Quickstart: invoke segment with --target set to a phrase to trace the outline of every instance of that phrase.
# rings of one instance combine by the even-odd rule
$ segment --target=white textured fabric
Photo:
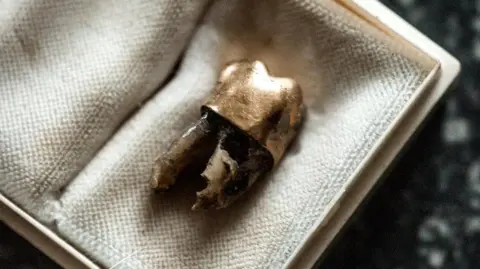
[[[125,123],[70,184],[58,199],[52,199],[48,217],[42,209],[33,210],[33,214],[54,225],[59,234],[104,266],[119,268],[281,268],[317,220],[326,214],[329,205],[349,184],[353,172],[406,104],[430,71],[429,66],[421,65],[401,55],[393,43],[378,40],[373,30],[365,30],[366,25],[352,17],[341,16],[340,8],[328,2],[301,0],[233,0],[214,2],[192,38],[176,76]],[[90,31],[62,21],[59,15],[48,23],[64,27],[64,39],[56,36],[60,47],[31,56],[21,51],[22,64],[3,66],[2,93],[1,134],[2,172],[6,174],[0,187],[17,201],[28,204],[40,187],[68,180],[81,165],[77,160],[91,155],[127,112],[161,81],[177,56],[191,26],[202,5],[186,1],[124,2],[114,6],[100,5],[104,8],[78,9],[89,4],[66,5],[72,9],[63,19],[76,18],[78,12],[101,12],[85,25]],[[214,85],[219,70],[225,62],[245,57],[263,60],[276,75],[293,76],[302,86],[308,108],[307,121],[295,145],[272,174],[255,185],[247,194],[228,209],[209,213],[190,211],[199,182],[178,182],[171,192],[156,196],[148,189],[151,166],[158,154],[194,120],[199,117],[199,106]],[[147,88],[145,80],[158,75],[158,79]],[[98,27],[108,29],[107,34],[92,31]],[[29,59],[43,57],[49,61],[38,63]],[[169,21],[167,14],[180,14]],[[145,64],[151,56],[157,60]],[[109,24],[114,16],[117,24]],[[154,72],[153,66],[163,66]],[[62,75],[68,69],[67,79]],[[47,34],[59,35],[52,30]],[[13,120],[18,113],[20,120]]]
[[[170,0],[122,0],[118,1],[90,0],[83,1],[51,0],[7,0],[0,3],[0,190],[29,209],[34,210],[44,205],[43,200],[58,198],[58,191],[81,170],[125,118],[160,85],[167,76],[187,43],[207,1],[199,0],[184,1]]]

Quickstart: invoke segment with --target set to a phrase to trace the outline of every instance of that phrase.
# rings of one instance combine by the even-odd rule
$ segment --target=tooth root
[[[217,193],[212,191],[208,186],[207,188],[201,191],[202,192],[197,192],[197,198],[195,203],[192,207],[192,211],[197,211],[201,209],[209,209],[207,208],[217,207],[218,203],[218,199],[217,198],[218,194]]]
[[[197,210],[201,208],[205,209],[212,208],[220,208],[224,207],[224,197],[223,193],[224,183],[228,181],[235,173],[238,167],[237,162],[231,158],[230,154],[221,147],[223,141],[220,137],[215,150],[210,158],[206,167],[201,176],[206,180],[207,184],[206,188],[199,192],[197,192],[197,200],[195,204],[192,208],[192,210]]]
[[[219,200],[221,193],[221,182],[220,185],[216,182],[220,182],[217,180],[213,181],[211,177],[206,176],[202,173],[203,179],[204,177],[208,185],[204,189],[196,193],[196,201],[192,208],[193,211],[196,211],[200,209],[207,209],[219,206]],[[220,177],[219,180],[223,180]]]
[[[215,147],[213,134],[213,126],[210,125],[205,116],[204,116],[193,125],[189,129],[185,131],[183,135],[172,143],[169,149],[163,155],[156,159],[152,171],[150,182],[151,188],[159,190],[165,190],[175,183],[176,180],[180,173],[188,166],[194,162],[200,162],[203,156],[204,155],[208,155],[210,150]]]

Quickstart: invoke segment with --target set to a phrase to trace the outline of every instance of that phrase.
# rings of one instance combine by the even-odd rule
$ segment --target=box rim
[[[375,177],[366,178],[370,186],[365,187],[355,203],[350,205],[348,213],[342,215],[342,221],[328,234],[330,238],[321,242],[309,242],[323,232],[323,227],[334,221],[335,215],[339,215],[338,209],[341,202],[346,199],[354,188],[353,184],[359,184],[360,176],[371,168],[368,163],[361,163],[348,181],[348,185],[344,192],[340,192],[332,201],[327,208],[326,213],[319,218],[284,265],[283,268],[290,268],[294,265],[302,264],[299,257],[310,248],[317,248],[316,257],[305,257],[309,260],[300,267],[294,268],[311,268],[315,263],[358,206],[374,184],[400,151],[422,121],[448,89],[460,72],[460,65],[459,61],[433,41],[378,0],[369,2],[358,0],[351,0],[357,5],[421,50],[435,59],[440,63],[440,75],[433,85],[423,83],[411,99],[398,115],[394,121],[365,158],[364,162],[373,161],[384,144],[391,140],[390,134],[394,132],[412,109],[422,105],[417,102],[423,93],[430,94],[430,102],[424,104],[422,113],[417,114],[414,123],[410,125],[408,130],[402,129],[404,133],[401,143],[396,144],[389,154],[389,161],[382,161],[379,166],[375,168]],[[433,86],[429,93],[429,86]]]
[[[56,233],[34,218],[19,206],[7,198],[4,194],[0,193],[0,219],[9,227],[58,264],[65,268],[79,268],[100,269],[100,267],[84,254],[82,253],[71,244],[62,238]],[[61,257],[56,251],[58,246],[65,251],[63,254],[70,255],[67,257]],[[30,237],[29,235],[34,233],[40,233],[42,236],[34,236]]]

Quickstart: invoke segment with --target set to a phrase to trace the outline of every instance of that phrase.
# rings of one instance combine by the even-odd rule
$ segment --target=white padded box
[[[355,79],[317,80],[308,78],[305,72],[317,69],[348,77],[349,72],[340,70],[334,58],[328,62],[314,61],[311,65],[291,61],[294,75],[307,86],[306,103],[318,97],[312,89],[322,83],[339,91],[333,105],[325,105],[326,112],[313,117],[305,137],[323,142],[336,143],[331,137],[348,140],[349,135],[336,134],[335,131],[352,131],[352,148],[362,144],[354,158],[341,147],[330,155],[337,156],[330,161],[323,155],[330,153],[310,150],[316,141],[304,142],[267,181],[232,208],[232,212],[201,216],[183,209],[192,199],[181,202],[171,201],[159,202],[156,216],[147,216],[144,223],[141,211],[150,200],[143,200],[145,183],[124,183],[130,190],[116,193],[113,200],[105,199],[115,191],[108,186],[109,178],[120,177],[127,182],[139,179],[148,182],[142,169],[147,170],[148,163],[168,140],[182,131],[174,129],[165,135],[165,141],[158,140],[159,133],[148,129],[157,122],[148,118],[152,111],[175,109],[192,104],[192,111],[174,120],[187,122],[196,115],[194,110],[203,93],[197,95],[190,101],[187,94],[174,97],[175,89],[195,85],[207,92],[214,82],[215,70],[198,63],[214,59],[220,63],[243,55],[257,46],[247,38],[235,40],[220,53],[215,50],[214,41],[221,43],[223,26],[229,23],[226,8],[220,4],[210,4],[202,22],[186,22],[202,24],[189,42],[178,76],[181,80],[175,78],[151,99],[147,101],[148,91],[137,96],[126,94],[125,98],[139,98],[140,108],[129,118],[110,128],[111,135],[102,132],[92,133],[107,141],[92,156],[84,155],[90,158],[75,177],[66,184],[58,183],[59,199],[51,193],[37,204],[25,198],[24,192],[38,194],[40,187],[30,192],[28,183],[17,188],[11,181],[7,163],[12,156],[8,143],[0,142],[0,208],[0,217],[5,223],[62,266],[70,268],[311,268],[357,207],[439,100],[450,88],[460,71],[460,63],[447,52],[378,1],[349,0],[336,0],[321,3],[328,11],[311,20],[321,21],[329,16],[344,16],[330,29],[343,29],[339,22],[357,22],[360,28],[345,28],[346,33],[333,41],[338,42],[338,53],[342,52],[342,37],[359,37],[358,29],[365,29],[374,44],[369,50],[357,49],[351,58],[345,57],[346,68],[359,73]],[[300,170],[303,177],[326,198],[317,200],[317,206],[308,206],[308,185],[294,184]],[[365,76],[362,83],[363,69],[355,69],[355,59],[369,59],[361,55],[385,53],[368,66],[371,70],[364,71],[380,75]],[[289,70],[280,68],[282,61],[267,53],[256,55],[272,65],[275,72],[288,75]],[[13,131],[6,125],[14,120],[12,111],[0,120],[0,134]],[[302,206],[297,208],[279,203],[284,192],[288,198],[290,187],[295,202]],[[122,159],[139,160],[138,166],[122,174]],[[369,117],[374,117],[380,110],[389,116],[384,121],[368,123]],[[365,115],[358,115],[360,123],[348,123],[351,115],[365,110]],[[203,229],[214,230],[205,244],[201,242]],[[374,81],[391,67],[393,71],[384,82]],[[278,40],[287,40],[299,30],[287,33],[280,32]],[[297,52],[300,58],[315,52],[315,48],[307,47],[305,51]],[[153,81],[149,78],[141,85],[160,85],[165,78]],[[365,105],[355,106],[359,101],[368,102],[370,97],[372,109],[362,110]],[[327,181],[335,172],[342,178],[330,185]],[[351,165],[337,165],[343,158],[352,158]],[[306,8],[316,10],[315,2],[303,1]],[[161,107],[164,99],[169,99],[176,105]],[[243,43],[247,52],[237,50],[234,44]],[[303,207],[305,214],[298,216],[292,211]],[[359,88],[358,99],[348,89]],[[178,192],[174,198],[182,200],[185,192]],[[390,104],[398,109],[387,110],[382,107]],[[148,68],[141,72],[159,71],[159,68]],[[207,228],[197,227],[200,221],[206,222]],[[304,167],[297,160],[302,159],[310,165]],[[284,53],[288,59],[289,47],[286,43]],[[113,166],[121,172],[106,171]],[[364,143],[362,139],[367,135],[372,138]],[[317,66],[329,63],[333,68]],[[399,98],[388,98],[390,94],[397,94]],[[162,68],[172,68],[173,61]],[[257,16],[263,16],[260,6]],[[336,122],[341,120],[348,122],[343,125]],[[205,72],[204,78],[195,74]],[[330,51],[325,44],[324,54]],[[192,246],[185,246],[186,242],[192,242]],[[42,57],[34,54],[25,57]],[[324,157],[325,162],[315,160]],[[14,132],[23,132],[20,127]],[[326,130],[332,134],[321,134]]]

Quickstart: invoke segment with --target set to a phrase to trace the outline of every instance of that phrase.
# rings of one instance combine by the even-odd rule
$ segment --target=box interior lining
[[[220,68],[224,63],[232,60],[247,57],[259,58],[265,61],[275,74],[284,75],[295,73],[297,79],[308,84],[308,79],[303,73],[313,66],[318,68],[318,63],[311,65],[303,65],[299,63],[292,62],[290,66],[286,64],[285,59],[279,59],[277,55],[278,51],[265,51],[258,46],[258,40],[248,35],[238,39],[238,35],[234,40],[228,37],[228,31],[222,28],[229,23],[220,23],[215,20],[220,19],[221,22],[225,22],[224,17],[212,15],[222,9],[213,7],[214,10],[210,13],[212,19],[205,22],[196,33],[192,43],[186,54],[185,58],[180,67],[178,74],[174,77],[173,81],[160,91],[135,115],[119,129],[119,131],[93,159],[94,163],[89,163],[77,178],[76,178],[63,189],[67,192],[54,197],[53,201],[48,201],[45,207],[40,211],[32,213],[44,219],[46,224],[50,223],[52,228],[57,230],[59,224],[60,226],[59,233],[63,234],[81,248],[85,249],[91,256],[102,261],[102,263],[111,265],[132,251],[129,246],[117,246],[113,247],[109,240],[115,241],[115,238],[99,238],[99,235],[90,235],[87,232],[88,227],[80,227],[87,224],[79,224],[74,222],[78,220],[71,220],[69,216],[74,217],[78,212],[80,215],[85,214],[82,208],[77,207],[83,203],[88,204],[96,202],[88,198],[82,197],[75,194],[78,188],[82,188],[81,194],[91,194],[94,200],[96,188],[100,188],[100,196],[107,194],[110,195],[115,191],[115,186],[108,187],[96,185],[102,180],[103,173],[108,174],[108,172],[98,172],[97,168],[104,166],[110,169],[120,169],[121,161],[106,160],[111,149],[120,147],[119,145],[125,145],[125,151],[137,151],[131,143],[121,142],[125,139],[136,139],[138,134],[140,142],[145,144],[141,146],[145,150],[147,145],[151,146],[148,153],[145,155],[140,154],[143,159],[140,161],[147,161],[156,154],[167,142],[180,133],[187,124],[189,119],[193,119],[198,114],[195,108],[208,93],[208,89],[214,82]],[[152,140],[147,128],[154,128],[155,123],[159,120],[151,120],[151,122],[143,124],[139,123],[144,115],[147,115],[155,110],[156,106],[164,105],[163,102],[166,98],[174,103],[176,98],[188,98],[193,95],[192,101],[182,102],[178,102],[173,105],[161,108],[163,112],[173,109],[179,109],[184,106],[189,110],[175,119],[181,120],[179,126],[175,126],[171,134],[167,134],[168,138],[163,141],[158,141]],[[360,24],[367,32],[375,33],[370,36],[376,39],[382,39],[383,44],[387,44],[392,53],[397,52],[399,59],[406,57],[410,62],[414,58],[418,69],[414,68],[410,70],[422,70],[423,73],[415,75],[405,81],[412,84],[409,87],[414,88],[420,85],[417,81],[425,80],[430,72],[438,65],[434,60],[427,56],[417,57],[420,55],[416,49],[409,47],[395,45],[395,41],[375,30],[364,25]],[[206,71],[207,75],[191,78],[194,79],[203,79],[203,84],[199,81],[202,93],[197,95],[187,91],[180,96],[171,97],[174,87],[185,86],[192,86],[192,83],[182,82],[175,82],[175,78],[180,78],[193,71],[200,72],[202,70]],[[346,92],[338,91],[338,96],[346,95],[329,108],[331,113],[338,113],[337,110],[345,108],[344,104],[351,104],[352,100],[349,92],[345,90],[349,87],[355,87],[359,85],[354,85],[355,80],[349,81],[347,77],[343,82],[345,84],[338,88]],[[397,94],[397,98],[393,98],[383,109],[382,115],[388,115],[391,111],[389,105],[400,107],[402,103],[397,100],[402,98],[406,99],[403,104],[409,99],[409,94],[394,91],[387,94]],[[269,254],[270,260],[264,261],[264,265],[268,265],[274,268],[282,259],[278,257],[287,253],[291,253],[291,246],[285,245],[283,251],[278,251],[276,256]],[[209,46],[217,46],[217,51],[208,52],[203,57],[209,61],[210,66],[206,65],[202,65],[197,62],[198,53],[202,50]],[[339,156],[351,158],[356,154],[365,154],[365,149],[361,147],[365,144],[359,143],[356,148],[352,148],[350,153],[342,152]],[[103,256],[102,250],[96,249],[95,244],[99,242],[107,242],[103,247],[107,249],[119,248],[118,251],[110,251],[107,256],[97,257],[94,252],[99,251]],[[124,265],[130,264],[134,268],[150,268],[150,265],[141,259],[133,259]],[[173,198],[165,206],[174,204],[176,199],[181,199],[186,194],[191,197],[193,189],[188,190],[190,191],[183,190],[176,194],[172,194]],[[252,214],[247,207],[252,207],[256,203],[244,201],[248,205],[238,205],[232,210],[236,212],[245,211],[241,214]],[[321,7],[329,9],[334,16],[347,15],[337,6],[326,4]],[[235,225],[236,220],[233,213],[226,217],[230,213],[221,213],[225,215],[219,217],[226,220],[224,225]],[[269,193],[268,186],[268,182],[260,183],[267,186],[259,186],[255,192],[255,196]],[[308,101],[315,98],[322,99],[332,93],[322,93],[322,97],[314,95],[318,93],[311,93],[307,96]],[[218,217],[214,214],[206,217],[193,216],[193,218],[207,219],[207,223]],[[348,72],[339,72],[341,64],[337,64],[330,77],[334,77],[335,73],[348,74]],[[92,237],[87,242],[79,241],[79,237]],[[366,128],[364,133],[374,135],[377,130],[373,129],[369,132]],[[129,156],[129,152],[118,152],[121,155]],[[285,56],[289,50],[282,50],[280,46],[280,50]],[[330,88],[333,84],[326,83],[323,87]],[[292,230],[284,234],[286,236],[296,232]],[[341,79],[336,78],[331,80],[341,83]],[[122,193],[119,192],[120,199],[125,198]],[[287,55],[288,60],[293,59],[291,55]],[[347,119],[340,115],[337,119]],[[271,209],[275,209],[275,205],[270,204]],[[298,68],[292,72],[291,67]],[[290,159],[290,163],[296,163],[292,161],[293,155]],[[144,193],[144,188],[138,191]],[[219,62],[212,62],[212,59],[217,60]],[[185,186],[186,189],[193,187],[191,186]],[[132,132],[133,127],[138,129]],[[322,191],[329,192],[328,188]],[[190,214],[188,211],[181,214]],[[378,124],[386,124],[379,121]],[[334,191],[340,191],[336,187]],[[315,106],[314,102],[309,105]],[[253,194],[248,196],[252,199]],[[269,202],[261,199],[259,201]],[[141,180],[146,182],[144,177]],[[296,226],[289,226],[292,229]],[[153,145],[156,141],[158,145]],[[80,235],[79,231],[84,231]],[[182,263],[186,261],[176,261]],[[219,42],[218,43],[218,39],[223,39]],[[266,180],[272,180],[272,177]],[[133,187],[139,187],[134,184]],[[218,51],[222,51],[220,55]],[[405,94],[404,98],[401,94]],[[125,182],[121,184],[129,184]],[[145,175],[144,171],[141,174]],[[221,258],[215,258],[221,260]]]

